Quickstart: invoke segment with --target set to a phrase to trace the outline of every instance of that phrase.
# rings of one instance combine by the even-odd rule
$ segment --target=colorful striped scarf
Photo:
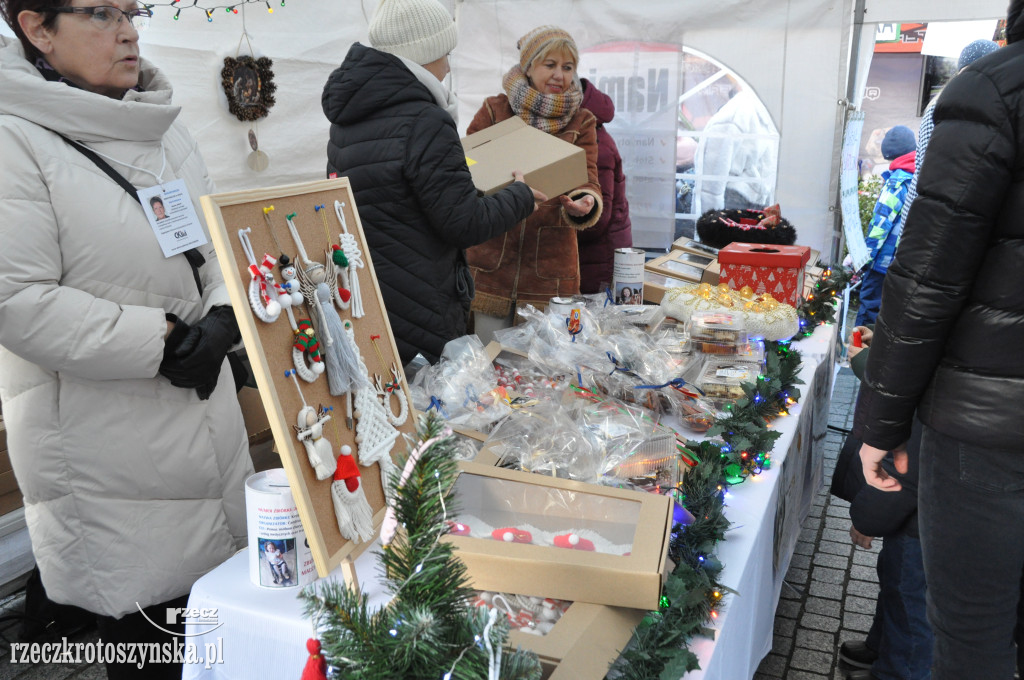
[[[515,113],[531,126],[554,135],[564,129],[580,108],[583,96],[582,90],[575,80],[571,88],[564,92],[556,94],[544,94],[535,89],[529,82],[520,66],[516,63],[503,78],[502,85],[508,96],[511,107]]]

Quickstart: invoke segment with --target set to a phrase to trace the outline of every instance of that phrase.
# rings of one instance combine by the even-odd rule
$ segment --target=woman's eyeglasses
[[[153,15],[153,11],[146,7],[130,9],[126,11],[114,6],[95,6],[87,7],[65,6],[46,8],[38,11],[43,12],[50,12],[86,15],[90,17],[90,23],[102,30],[112,30],[120,24],[123,18],[127,18],[130,24],[138,30],[142,30],[149,26],[149,20]]]

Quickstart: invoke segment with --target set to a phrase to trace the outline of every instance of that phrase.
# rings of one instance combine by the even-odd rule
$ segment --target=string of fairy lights
[[[222,9],[228,14],[239,14],[239,8],[248,5],[265,5],[268,14],[275,12],[271,0],[242,0],[229,4],[221,4],[215,5],[199,4],[199,0],[191,0],[191,5],[188,0],[171,0],[168,2],[144,3],[144,7],[156,12],[158,8],[167,8],[175,11],[174,20],[179,20],[182,10],[198,10],[204,12],[208,22],[212,22],[214,18],[214,13]],[[280,0],[280,7],[286,7],[286,0]]]

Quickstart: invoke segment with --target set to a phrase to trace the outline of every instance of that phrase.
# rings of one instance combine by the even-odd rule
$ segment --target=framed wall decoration
[[[253,58],[252,56],[244,55],[236,58],[225,57],[222,72],[222,86],[227,97],[230,113],[243,122],[252,122],[265,117],[275,102],[274,94],[277,86],[273,81],[272,60],[266,57]]]

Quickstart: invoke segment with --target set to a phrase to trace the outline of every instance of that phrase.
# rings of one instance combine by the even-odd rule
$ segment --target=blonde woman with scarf
[[[521,59],[503,78],[504,93],[486,99],[466,131],[470,134],[515,116],[537,128],[583,148],[586,153],[588,180],[586,184],[544,203],[529,217],[511,230],[469,250],[468,258],[476,286],[476,295],[473,305],[476,332],[486,344],[496,330],[512,325],[516,306],[527,303],[543,309],[551,297],[578,294],[580,289],[577,231],[591,227],[599,220],[602,210],[602,196],[597,167],[598,149],[595,116],[581,106],[583,93],[577,73],[579,54],[576,44],[566,31],[552,26],[542,26],[527,33],[517,43]]]

